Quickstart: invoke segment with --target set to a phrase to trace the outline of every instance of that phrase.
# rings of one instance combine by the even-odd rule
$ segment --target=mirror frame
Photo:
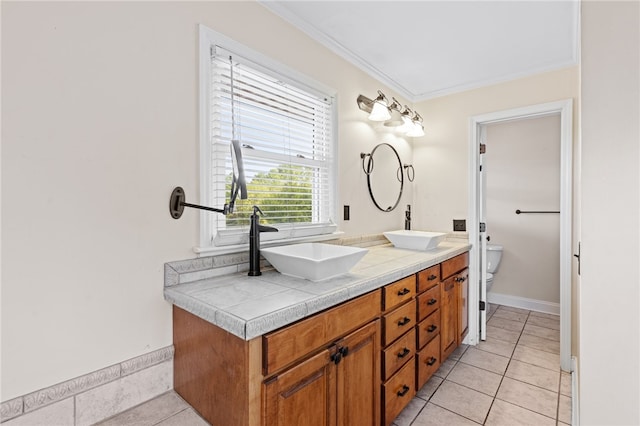
[[[396,149],[391,145],[387,143],[381,143],[376,145],[368,156],[369,158],[365,172],[367,176],[367,183],[370,196],[375,206],[380,210],[384,212],[391,212],[397,207],[401,199],[403,193],[404,181],[403,165]],[[398,161],[398,168],[396,172],[396,179],[398,179],[400,183],[400,187],[397,199],[394,205],[383,209],[378,203],[374,195],[371,183],[371,176],[374,171],[374,160],[373,158],[374,154],[378,148],[385,145],[388,146],[394,153]]]

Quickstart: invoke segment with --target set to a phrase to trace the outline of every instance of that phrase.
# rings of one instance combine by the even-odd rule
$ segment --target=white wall
[[[578,67],[572,67],[516,80],[417,103],[415,107],[425,118],[425,136],[414,140],[414,164],[416,168],[416,181],[413,188],[414,192],[415,215],[416,227],[434,230],[452,230],[452,219],[466,219],[468,210],[468,161],[469,121],[470,117],[487,113],[571,98],[576,99],[578,95]],[[577,130],[577,107],[574,111],[574,123]]]
[[[378,212],[370,201],[359,156],[384,140],[393,143],[403,159],[411,157],[411,144],[367,123],[365,114],[357,108],[356,97],[361,93],[372,98],[378,88],[390,96],[398,96],[254,2],[13,2],[2,2],[2,374],[1,397],[3,401],[122,361],[171,344],[171,307],[163,298],[163,262],[196,257],[191,248],[198,244],[198,212],[189,209],[177,222],[168,213],[168,198],[174,186],[183,185],[190,202],[198,202],[198,103],[197,68],[198,26],[199,22],[308,75],[339,91],[339,206],[351,204],[351,221],[338,224],[349,236],[399,228],[403,223],[403,207],[391,213]],[[411,188],[407,188],[400,207],[411,200]]]
[[[581,148],[582,152],[582,221],[581,225],[582,261],[580,292],[580,352],[579,365],[580,423],[584,425],[640,425],[640,270],[639,146],[640,136],[640,2],[582,2],[581,100],[582,122]]]
[[[491,124],[487,126],[486,135],[487,150],[483,162],[486,173],[486,214],[487,232],[493,244],[499,244],[504,247],[502,260],[498,272],[494,277],[491,292],[560,304],[560,214],[515,214],[516,209],[558,211],[560,204],[560,114],[556,115]]]

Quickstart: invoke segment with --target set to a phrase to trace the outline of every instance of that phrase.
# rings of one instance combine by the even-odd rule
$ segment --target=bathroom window
[[[301,238],[334,232],[335,200],[335,105],[333,93],[307,78],[205,27],[201,27],[201,197],[206,205],[221,206],[228,200],[232,173],[230,153],[231,139],[240,141],[249,199],[236,201],[234,212],[228,215],[201,213],[201,243],[204,247],[242,244],[248,241],[249,217],[255,204],[264,212],[260,223],[279,228],[279,233],[266,233],[261,236],[263,241]]]

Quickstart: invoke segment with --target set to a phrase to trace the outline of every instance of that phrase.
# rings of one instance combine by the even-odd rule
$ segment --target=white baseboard
[[[497,304],[524,309],[557,315],[560,315],[560,304],[556,303],[521,297],[517,296],[489,292],[487,295],[488,302]]]

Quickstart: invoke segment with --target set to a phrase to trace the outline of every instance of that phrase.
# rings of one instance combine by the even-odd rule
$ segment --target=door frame
[[[479,160],[480,129],[482,125],[550,115],[560,114],[560,224],[560,364],[562,370],[571,371],[571,339],[572,266],[572,193],[573,179],[572,175],[573,151],[573,99],[558,101],[511,109],[473,116],[470,119],[469,145],[469,220],[470,264],[469,278],[471,283],[479,283],[479,213],[480,194],[479,181]],[[469,344],[479,343],[479,285],[469,285]]]

